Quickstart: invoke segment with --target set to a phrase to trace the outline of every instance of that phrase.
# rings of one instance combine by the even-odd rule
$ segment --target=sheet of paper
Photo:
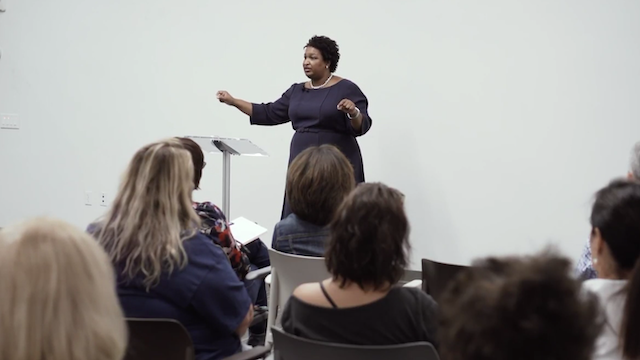
[[[243,217],[239,217],[230,223],[230,229],[233,236],[236,240],[245,245],[257,239],[266,233],[267,229],[261,226],[254,222]]]

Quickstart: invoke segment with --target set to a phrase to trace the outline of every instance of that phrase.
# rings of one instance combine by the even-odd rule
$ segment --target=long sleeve
[[[265,125],[269,126],[282,124],[290,121],[289,114],[289,107],[291,99],[295,87],[295,83],[286,91],[282,95],[278,100],[268,103],[252,103],[252,114],[250,121],[252,125]]]
[[[372,125],[372,120],[368,113],[368,100],[364,94],[356,84],[352,83],[347,92],[346,98],[354,102],[356,106],[360,111],[363,117],[360,131],[356,131],[351,124],[351,122],[345,114],[345,118],[348,123],[348,128],[353,136],[362,136],[368,132]]]
[[[418,319],[423,321],[426,332],[426,340],[432,344],[436,349],[438,346],[438,321],[439,314],[438,305],[431,297],[427,295],[419,289],[421,299],[420,303],[422,316],[422,319]]]
[[[202,257],[208,258],[209,273],[202,277],[202,281],[199,285],[191,300],[191,305],[211,327],[224,333],[231,334],[237,329],[244,319],[251,305],[251,301],[244,284],[237,277],[226,259],[222,249],[216,249],[214,244],[207,246],[212,251]]]
[[[209,202],[195,203],[194,207],[201,220],[200,232],[214,241],[217,245],[221,247],[229,259],[233,268],[241,281],[246,275],[250,270],[250,262],[247,256],[243,250],[242,244],[236,241],[233,236],[226,218],[221,209]]]

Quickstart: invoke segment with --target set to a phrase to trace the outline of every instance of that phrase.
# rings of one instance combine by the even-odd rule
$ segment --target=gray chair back
[[[123,360],[191,360],[195,359],[194,347],[189,334],[182,324],[175,320],[171,319],[145,319],[129,318],[126,319],[129,331],[129,342],[126,354]]]
[[[298,337],[288,334],[277,328],[272,328],[274,344],[274,360],[298,360],[302,359],[309,360],[386,360],[390,359],[405,360],[440,360],[435,348],[430,343],[424,342],[420,342],[396,345],[382,346],[364,346],[328,343],[309,340]]]
[[[325,260],[321,257],[314,257],[294,255],[269,249],[269,254],[271,265],[271,283],[270,287],[267,337],[267,342],[271,342],[271,336],[268,330],[274,327],[279,327],[281,322],[280,315],[284,309],[286,304],[296,287],[304,283],[315,282],[321,281],[330,277],[325,265]]]

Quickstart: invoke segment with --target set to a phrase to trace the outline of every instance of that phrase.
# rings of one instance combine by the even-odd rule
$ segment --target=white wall
[[[640,134],[640,2],[633,0],[509,1],[402,1],[326,0],[321,2],[283,1],[142,0],[80,1],[4,0],[8,11],[0,16],[0,113],[18,113],[22,119],[20,131],[0,130],[0,227],[32,215],[53,214],[83,227],[106,209],[84,205],[84,191],[114,193],[125,165],[137,147],[159,138],[187,134],[219,135],[251,138],[273,156],[266,159],[233,159],[233,214],[246,216],[270,227],[279,219],[291,129],[288,125],[272,128],[250,127],[243,114],[215,102],[215,91],[222,88],[250,101],[275,100],[291,83],[305,80],[301,69],[302,47],[313,34],[326,34],[340,42],[342,56],[337,73],[358,83],[370,99],[373,128],[361,141],[368,181],[383,181],[404,191],[413,228],[414,260],[424,257],[463,263],[478,255],[532,252],[550,241],[576,257],[588,234],[588,212],[592,193],[614,176],[625,174],[629,150]],[[220,158],[209,154],[202,190],[195,198],[220,202]]]

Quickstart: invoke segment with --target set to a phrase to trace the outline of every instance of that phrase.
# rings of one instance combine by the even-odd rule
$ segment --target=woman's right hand
[[[236,99],[227,92],[227,91],[222,90],[217,92],[216,96],[218,100],[222,103],[233,106],[235,103]]]

